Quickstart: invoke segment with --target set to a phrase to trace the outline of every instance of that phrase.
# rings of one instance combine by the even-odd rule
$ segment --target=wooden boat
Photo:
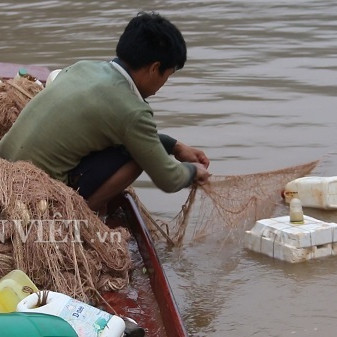
[[[184,337],[188,336],[168,281],[155,249],[154,243],[137,207],[135,202],[129,193],[123,193],[119,199],[119,204],[125,216],[122,220],[120,218],[118,225],[126,226],[129,230],[133,237],[131,244],[132,257],[136,261],[137,269],[132,278],[129,289],[119,292],[111,292],[104,295],[105,300],[114,307],[118,307],[118,313],[136,320],[138,324],[146,330],[146,336],[151,337]],[[18,64],[0,63],[0,79],[9,79],[15,76],[20,68],[25,68],[32,75],[38,79],[43,83],[45,83],[50,72],[46,67]],[[107,225],[114,226],[114,219],[107,218]]]
[[[168,281],[155,249],[153,241],[134,200],[130,194],[126,192],[120,198],[119,203],[125,214],[127,220],[125,224],[133,235],[137,244],[137,255],[139,253],[146,271],[146,276],[147,280],[143,279],[141,282],[141,288],[137,303],[128,301],[129,306],[125,306],[126,311],[122,313],[126,316],[134,315],[133,316],[137,323],[148,331],[147,336],[174,337],[184,337],[188,336]],[[110,293],[105,296],[108,302],[111,300],[115,303],[116,296],[119,297],[118,293]],[[134,308],[136,305],[136,310],[130,310],[130,306]],[[131,286],[135,283],[139,285],[139,278]],[[107,223],[109,226],[109,218]],[[152,299],[148,297],[151,295]]]

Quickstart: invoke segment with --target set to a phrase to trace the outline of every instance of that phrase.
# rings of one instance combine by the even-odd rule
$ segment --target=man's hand
[[[206,170],[208,167],[210,162],[209,160],[203,151],[197,149],[186,145],[178,141],[173,149],[173,153],[176,159],[182,162],[199,163],[203,165]]]
[[[186,145],[180,142],[177,142],[173,150],[173,153],[176,159],[182,162],[189,162],[196,166],[196,174],[194,180],[196,184],[203,185],[208,182],[208,178],[212,175],[207,170],[210,162],[209,160],[203,151],[197,149]]]
[[[194,180],[194,182],[198,184],[199,185],[204,185],[208,183],[208,179],[211,175],[203,165],[204,164],[196,163],[191,163],[194,164],[196,166],[197,170],[196,169],[196,174]]]

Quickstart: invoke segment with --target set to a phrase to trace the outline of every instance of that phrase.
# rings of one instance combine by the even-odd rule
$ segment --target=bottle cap
[[[24,68],[20,68],[18,72],[19,76],[23,77],[24,76],[28,75],[28,73],[26,69]]]

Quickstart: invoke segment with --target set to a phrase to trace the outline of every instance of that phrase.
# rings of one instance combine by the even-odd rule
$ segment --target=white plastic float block
[[[319,258],[333,255],[337,255],[337,224],[333,223],[327,223],[308,216],[304,216],[304,224],[291,224],[289,215],[275,218],[259,220],[250,231],[245,232],[244,246],[248,249],[281,260],[287,261],[293,263],[302,262],[307,260]]]

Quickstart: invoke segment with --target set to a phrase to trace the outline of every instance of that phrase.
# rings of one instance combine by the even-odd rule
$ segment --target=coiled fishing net
[[[110,229],[89,209],[85,201],[78,193],[61,182],[50,178],[46,173],[27,162],[19,162],[11,163],[0,158],[0,278],[14,269],[21,269],[29,275],[39,288],[60,292],[87,302],[96,297],[98,292],[121,289],[127,285],[129,278],[128,272],[131,266],[131,262],[128,249],[129,232],[123,228]]]

